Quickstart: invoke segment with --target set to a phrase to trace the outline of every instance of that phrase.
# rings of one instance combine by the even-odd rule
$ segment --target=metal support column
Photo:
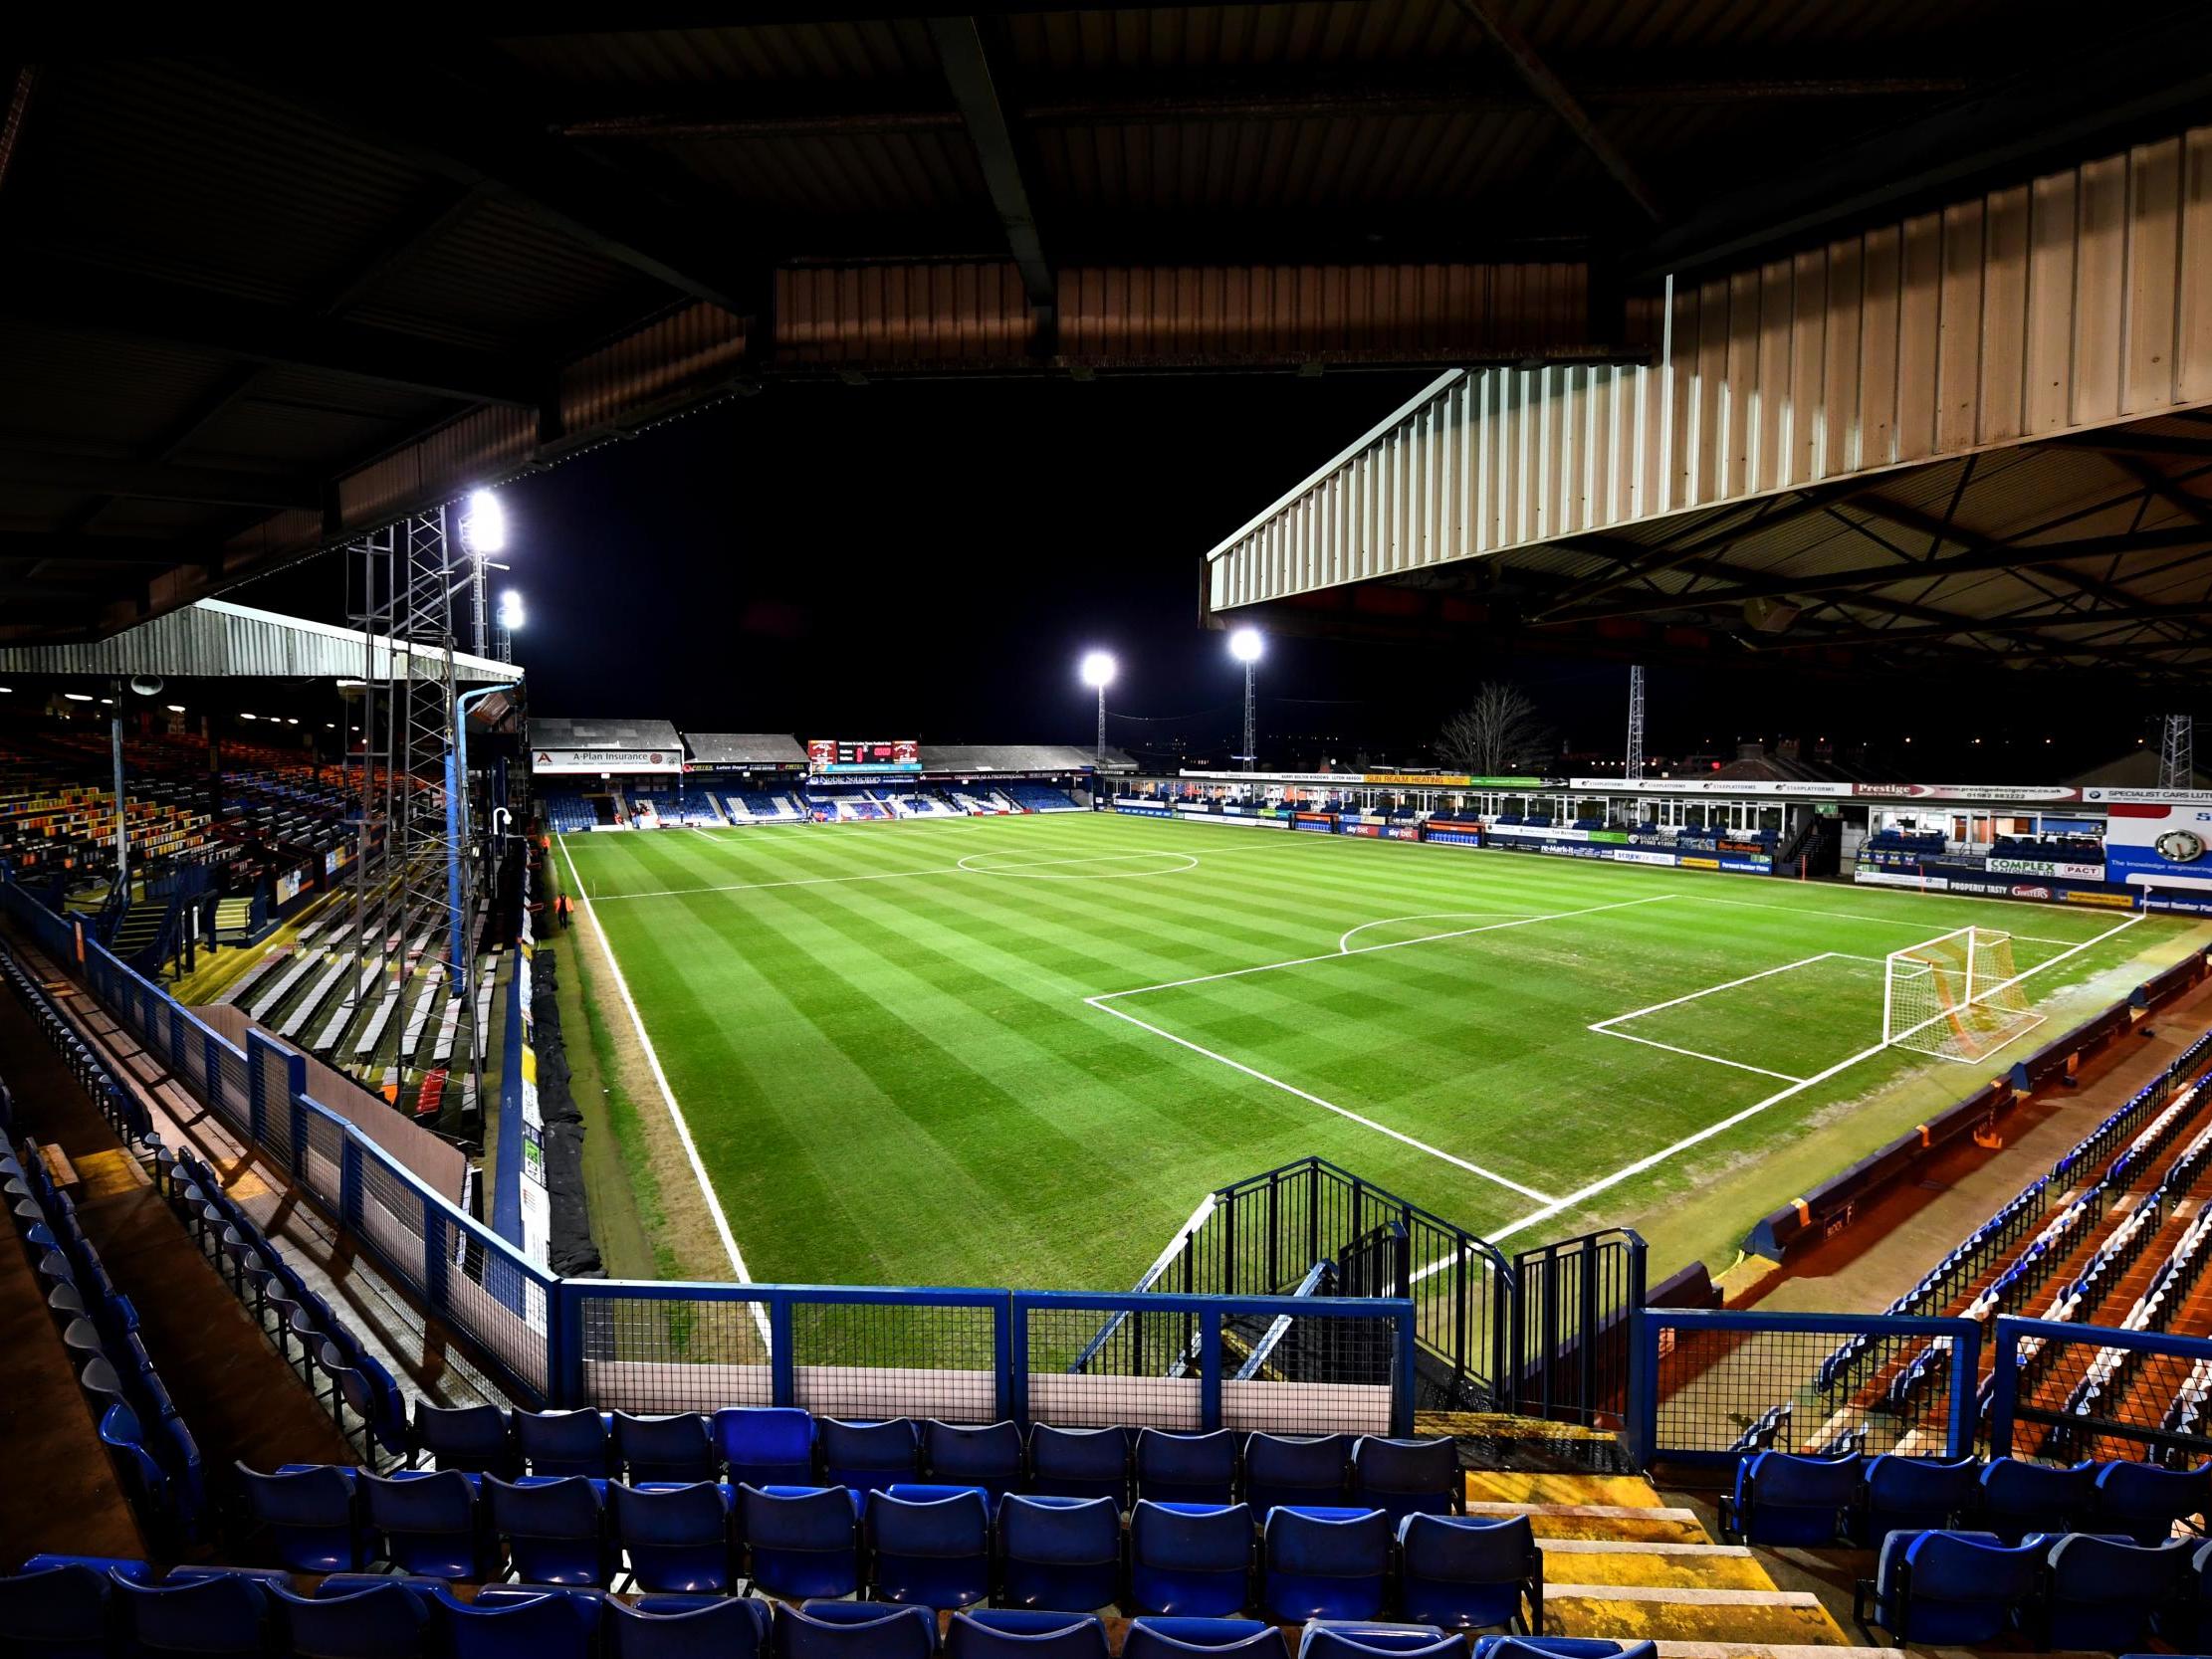
[[[128,859],[122,716],[124,688],[118,680],[112,684],[111,729],[112,760],[116,883],[127,901]]]
[[[1242,769],[1246,771],[1256,770],[1255,678],[1256,663],[1247,660],[1244,665],[1244,688],[1243,754]]]
[[[2193,717],[2186,714],[2168,714],[2164,720],[2160,757],[2158,786],[2162,789],[2189,789],[2194,775],[2193,754]]]
[[[1627,743],[1623,777],[1630,781],[1640,780],[1644,776],[1646,716],[1646,671],[1641,665],[1631,667],[1630,676]]]

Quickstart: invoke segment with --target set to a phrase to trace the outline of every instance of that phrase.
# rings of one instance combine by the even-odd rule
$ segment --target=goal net
[[[1882,1042],[1949,1060],[1969,1062],[1992,1053],[2044,1022],[2044,1015],[2032,1011],[2014,961],[2012,934],[1970,926],[1890,953],[1885,960]]]

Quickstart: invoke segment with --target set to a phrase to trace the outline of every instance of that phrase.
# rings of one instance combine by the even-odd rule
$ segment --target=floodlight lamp
[[[79,703],[90,703],[94,700],[91,694],[65,693],[64,696],[66,700]]]
[[[1256,662],[1262,656],[1264,648],[1263,637],[1256,628],[1245,627],[1235,630],[1229,637],[1229,650],[1235,660],[1248,664]]]
[[[471,493],[460,525],[463,541],[469,552],[476,554],[489,554],[503,551],[506,545],[507,529],[503,507],[493,492],[481,489]]]
[[[500,595],[497,619],[499,626],[512,631],[519,631],[525,626],[525,613],[521,595],[516,590],[506,590]]]
[[[1083,658],[1081,666],[1081,677],[1086,686],[1102,689],[1113,682],[1117,672],[1117,665],[1113,655],[1103,651],[1092,651]]]
[[[165,706],[166,711],[172,713],[182,713],[186,712],[186,706],[173,704]]]

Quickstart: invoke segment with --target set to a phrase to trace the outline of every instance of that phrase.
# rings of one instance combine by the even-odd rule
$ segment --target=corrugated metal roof
[[[782,733],[687,732],[682,735],[694,762],[711,765],[737,765],[797,766],[806,763],[806,751],[793,735]]]
[[[528,722],[529,741],[534,748],[592,748],[681,750],[681,739],[673,725],[663,720],[533,717]]]
[[[394,664],[422,679],[443,675],[444,655],[398,645],[381,635],[365,648],[360,632],[213,600],[203,600],[98,642],[47,646],[0,646],[0,669],[12,673],[113,678],[146,675],[176,678],[383,679],[392,676]],[[521,668],[464,653],[453,654],[456,677],[467,682],[514,683],[524,678]]]

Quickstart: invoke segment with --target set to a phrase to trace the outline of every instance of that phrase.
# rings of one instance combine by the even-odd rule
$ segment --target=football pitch
[[[648,1080],[636,1113],[677,1112],[690,1142],[661,1184],[706,1178],[748,1275],[774,1281],[1127,1289],[1213,1187],[1314,1153],[1513,1248],[1625,1223],[1653,1239],[1655,1271],[1728,1249],[1753,1219],[1937,1110],[2173,957],[2194,929],[2174,919],[1086,813],[1022,817],[563,836],[554,863],[618,969],[590,979],[597,1019],[640,1030]],[[2009,931],[2024,991],[2053,1022],[1971,1065],[1880,1046],[1884,954],[1968,925]]]

